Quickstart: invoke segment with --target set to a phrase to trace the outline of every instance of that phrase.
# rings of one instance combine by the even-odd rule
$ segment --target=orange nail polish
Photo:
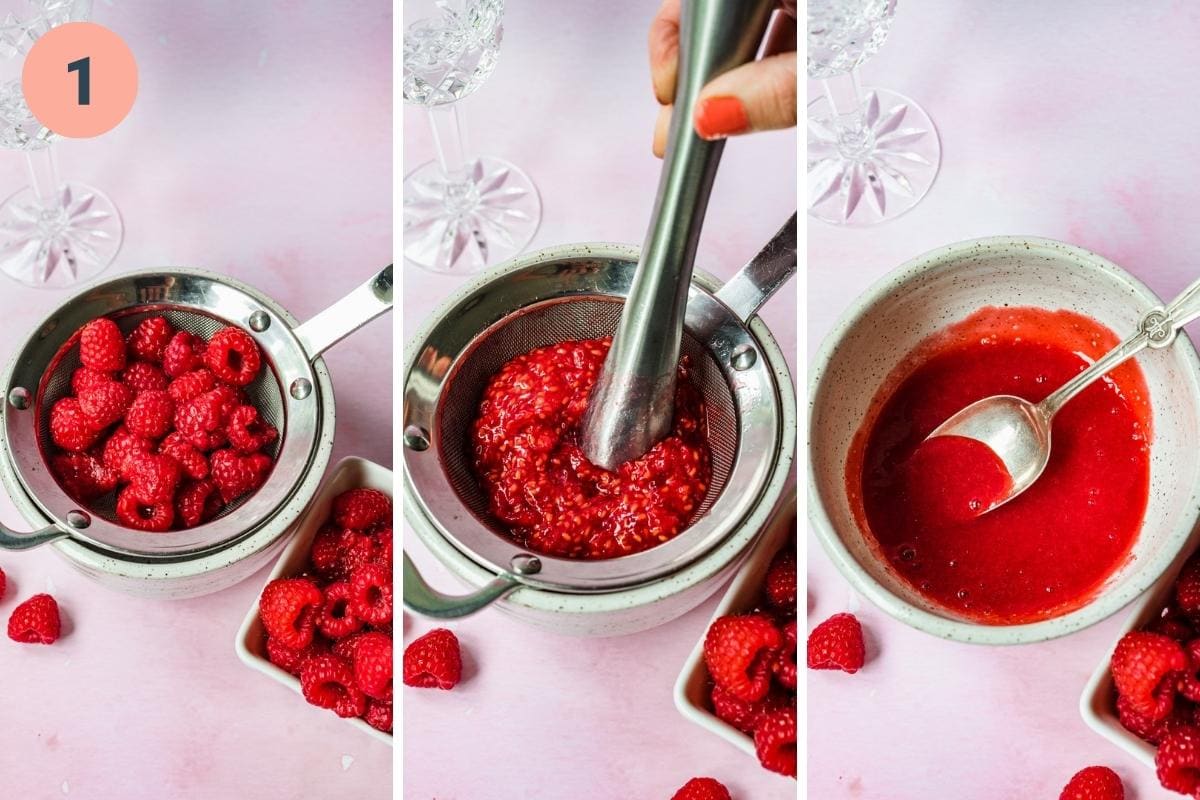
[[[699,103],[695,116],[695,130],[701,138],[708,140],[718,139],[746,131],[749,127],[749,121],[741,101],[734,96],[719,96],[707,98]]]

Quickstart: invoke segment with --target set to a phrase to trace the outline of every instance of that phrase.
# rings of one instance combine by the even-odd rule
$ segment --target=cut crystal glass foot
[[[100,273],[112,263],[122,243],[123,227],[119,212],[109,198],[97,190],[79,183],[67,182],[60,187],[56,207],[46,208],[37,198],[31,188],[26,188],[9,197],[0,207],[0,271],[19,282],[38,288],[63,288],[89,280]]]
[[[536,187],[525,173],[504,160],[484,156],[469,165],[470,182],[464,185],[449,185],[437,162],[429,162],[413,170],[403,183],[404,221],[404,256],[407,261],[430,271],[458,274],[470,274],[499,263],[522,251],[529,243],[540,224],[541,203]]]
[[[840,131],[826,98],[817,99],[808,106],[808,181],[809,215],[827,222],[842,225],[871,225],[897,217],[917,204],[933,184],[940,164],[940,144],[935,126],[924,110],[910,99],[888,90],[864,89],[862,95],[865,112],[864,126],[858,138],[852,140]]]

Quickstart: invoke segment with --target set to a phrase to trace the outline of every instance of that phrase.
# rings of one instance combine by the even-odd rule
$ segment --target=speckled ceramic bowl
[[[1032,625],[987,626],[964,619],[922,598],[897,575],[856,522],[845,489],[845,470],[851,443],[886,377],[922,339],[986,306],[1010,304],[1069,310],[1091,317],[1122,336],[1135,329],[1141,316],[1161,302],[1147,287],[1118,266],[1086,250],[1055,241],[1028,237],[995,237],[949,245],[909,261],[874,285],[841,317],[811,365],[809,419],[810,515],[817,535],[832,560],[855,587],[892,616],[916,628],[947,639],[988,644],[1010,644],[1040,641],[1071,633],[1106,618],[1142,594],[1164,572],[1187,541],[1200,513],[1200,362],[1190,341],[1181,336],[1172,347],[1145,353],[1138,359],[1149,390],[1153,420],[1150,498],[1141,531],[1128,562],[1115,572],[1084,607]]]

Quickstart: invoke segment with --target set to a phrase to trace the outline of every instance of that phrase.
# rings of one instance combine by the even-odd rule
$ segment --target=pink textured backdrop
[[[690,777],[709,774],[725,782],[737,800],[782,800],[795,794],[795,782],[763,771],[753,759],[681,718],[672,705],[672,686],[685,659],[704,632],[717,600],[716,596],[691,613],[651,632],[615,639],[576,640],[534,630],[492,611],[451,624],[469,655],[468,679],[452,692],[405,690],[405,796],[421,800],[608,800],[612,798],[667,798]],[[626,0],[610,3],[509,3],[500,62],[488,83],[463,103],[473,150],[507,158],[526,170],[541,190],[545,216],[531,248],[581,241],[641,242],[653,201],[660,163],[649,152],[656,108],[651,90],[645,50],[648,24],[658,3],[653,0]],[[733,141],[726,147],[701,242],[697,265],[724,278],[732,274],[769,238],[795,208],[796,139],[792,131]],[[463,281],[405,268],[404,331],[407,342],[435,304]],[[767,305],[763,313],[786,354],[796,353],[796,291],[793,283]],[[405,171],[433,157],[424,113],[405,108]],[[419,567],[438,589],[463,590],[411,534],[405,545]],[[409,616],[405,633],[412,638],[436,624]]]
[[[60,173],[104,189],[123,211],[126,243],[110,273],[159,265],[190,265],[225,272],[263,290],[304,320],[391,261],[391,3],[371,2],[342,7],[293,1],[170,3],[100,0],[93,18],[123,35],[139,61],[141,94],[125,123],[99,139],[57,144]],[[0,612],[4,622],[20,597],[51,590],[64,609],[68,634],[52,647],[21,646],[0,637],[4,746],[0,748],[0,793],[12,798],[190,798],[391,797],[391,750],[242,665],[233,653],[234,634],[265,579],[265,570],[239,586],[203,599],[157,603],[104,591],[77,574],[49,549],[0,556],[10,582]],[[391,401],[391,321],[385,316],[327,354],[339,403],[334,460],[353,453],[389,466]],[[20,340],[67,295],[24,288],[0,278],[1,361],[8,362]],[[25,183],[23,157],[0,150],[0,196]],[[0,521],[25,526],[0,491]]]
[[[943,170],[923,204],[892,223],[864,230],[840,229],[814,222],[809,225],[808,352],[814,354],[839,313],[877,278],[910,257],[952,241],[997,234],[1030,234],[1057,238],[1095,250],[1134,273],[1166,298],[1196,278],[1200,229],[1194,224],[1200,163],[1195,157],[1196,110],[1188,89],[1200,63],[1192,44],[1200,33],[1200,9],[1184,2],[1106,3],[900,3],[890,39],[862,71],[864,83],[899,90],[921,103],[939,125],[943,146]],[[1082,686],[1112,644],[1124,614],[1064,640],[1008,649],[975,647],[938,640],[897,623],[854,593],[809,534],[810,626],[837,611],[856,610],[870,633],[871,659],[860,674],[809,673],[809,795],[824,800],[883,800],[1052,798],[1076,770],[1094,763],[1115,767],[1135,800],[1179,797],[1160,788],[1151,771],[1086,728],[1076,709]]]

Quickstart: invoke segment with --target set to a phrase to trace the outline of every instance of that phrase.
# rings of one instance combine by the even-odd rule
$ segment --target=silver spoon
[[[999,395],[982,399],[956,413],[930,433],[927,439],[942,436],[964,437],[982,442],[994,452],[1009,473],[1011,484],[1007,492],[981,513],[997,508],[1028,489],[1043,472],[1050,458],[1052,419],[1062,407],[1089,385],[1147,347],[1162,348],[1171,345],[1183,325],[1200,317],[1200,280],[1191,285],[1166,308],[1159,307],[1147,312],[1141,321],[1137,332],[1036,404],[1015,396]]]

